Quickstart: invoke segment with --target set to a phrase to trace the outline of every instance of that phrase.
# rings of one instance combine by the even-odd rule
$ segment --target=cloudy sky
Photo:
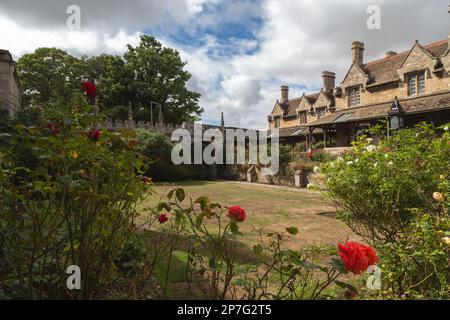
[[[389,50],[400,52],[409,49],[416,39],[425,44],[446,39],[450,32],[449,2],[445,0],[203,0],[107,0],[0,0],[0,48],[10,50],[16,59],[25,53],[34,51],[37,47],[50,46],[59,47],[75,55],[96,55],[101,53],[122,54],[128,44],[136,45],[140,34],[150,34],[155,36],[164,44],[178,49],[188,63],[187,68],[193,75],[188,87],[202,94],[201,103],[205,110],[203,121],[207,123],[217,123],[220,119],[220,112],[224,112],[226,124],[256,128],[266,128],[266,119],[279,95],[280,84],[290,85],[290,97],[300,96],[304,92],[309,93],[321,89],[321,71],[328,70],[337,72],[337,83],[341,82],[351,62],[351,42],[358,39],[366,44],[365,61],[382,57]],[[66,25],[67,9],[69,5],[78,5],[81,10],[81,29],[77,31],[69,30]],[[366,23],[368,18],[367,7],[377,5],[381,11],[381,29],[369,30]]]

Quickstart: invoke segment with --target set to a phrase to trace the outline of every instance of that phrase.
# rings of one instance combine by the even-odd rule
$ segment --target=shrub
[[[100,297],[116,275],[116,266],[114,262],[129,238],[137,230],[134,222],[138,214],[135,207],[148,189],[148,185],[138,177],[144,171],[143,159],[136,150],[134,134],[130,132],[114,133],[96,131],[93,125],[98,120],[88,113],[88,106],[78,103],[66,112],[48,107],[33,125],[16,124],[10,126],[9,133],[1,134],[0,167],[0,288],[8,298],[87,298]],[[66,267],[76,265],[81,268],[82,285],[81,290],[68,291],[66,285]]]
[[[162,133],[156,133],[145,130],[138,130],[137,135],[139,142],[139,147],[143,155],[145,155],[148,161],[148,168],[146,174],[151,177],[155,181],[170,181],[194,179],[204,179],[208,177],[207,171],[203,165],[174,165],[171,160],[171,154],[173,145],[168,136]]]
[[[128,108],[124,106],[116,106],[111,109],[107,111],[107,113],[108,117],[114,120],[120,120],[124,121],[128,119],[129,115],[128,114]]]
[[[350,226],[354,232],[360,235],[380,250],[385,288],[397,297],[409,294],[416,298],[436,297],[449,298],[450,273],[448,268],[449,252],[441,240],[444,233],[449,231],[448,202],[448,186],[450,167],[450,133],[445,130],[443,134],[434,130],[428,125],[421,125],[413,129],[402,130],[391,136],[381,140],[378,146],[372,145],[372,139],[363,136],[355,144],[354,150],[343,157],[326,165],[323,170],[329,195],[335,200],[342,210],[340,218]],[[373,128],[374,133],[379,133],[377,128]]]

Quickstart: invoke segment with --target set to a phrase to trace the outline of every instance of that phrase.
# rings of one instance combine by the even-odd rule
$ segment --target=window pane
[[[412,95],[416,94],[417,93],[416,78],[415,76],[412,76],[409,81],[409,94]]]
[[[424,94],[425,92],[425,77],[424,73],[423,73],[418,76],[418,90],[419,94]]]
[[[356,89],[351,89],[349,93],[349,105],[352,106],[356,106],[360,104],[360,89],[358,88],[354,88]]]

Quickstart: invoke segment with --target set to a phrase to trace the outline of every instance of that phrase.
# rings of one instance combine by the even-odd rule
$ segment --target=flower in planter
[[[238,222],[242,222],[244,221],[246,217],[246,213],[245,212],[241,207],[236,205],[237,206],[232,206],[228,208],[228,212],[227,216],[232,220]]]
[[[163,224],[168,221],[168,219],[167,214],[161,214],[158,218],[159,223],[162,224]]]
[[[440,202],[444,202],[445,198],[443,194],[439,192],[435,192],[433,193],[433,197],[436,201]]]
[[[88,137],[95,141],[98,141],[100,137],[100,131],[97,129],[93,129],[89,132]]]
[[[367,270],[368,267],[376,264],[378,260],[375,250],[371,246],[366,246],[362,244],[350,241],[344,245],[338,244],[339,251],[339,255],[347,270],[351,272],[356,275],[360,274]]]

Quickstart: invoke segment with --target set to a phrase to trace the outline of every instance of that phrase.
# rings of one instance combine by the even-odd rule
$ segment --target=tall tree
[[[35,104],[45,105],[49,104],[62,105],[67,103],[71,98],[74,91],[79,90],[82,79],[86,77],[86,66],[83,61],[74,57],[62,50],[55,48],[39,48],[34,53],[26,54],[19,59],[17,63],[17,67],[23,90],[23,94],[22,101],[24,106]]]
[[[187,89],[186,85],[192,75],[184,69],[186,62],[182,61],[179,52],[171,48],[163,47],[160,42],[153,37],[145,35],[141,37],[139,46],[135,47],[128,45],[128,51],[124,54],[125,66],[129,73],[134,76],[129,85],[129,90],[134,93],[133,100],[133,104],[143,108],[150,108],[151,101],[158,103],[161,107],[165,121],[174,123],[178,123],[184,120],[193,119],[200,115],[203,110],[198,103],[200,94]]]

